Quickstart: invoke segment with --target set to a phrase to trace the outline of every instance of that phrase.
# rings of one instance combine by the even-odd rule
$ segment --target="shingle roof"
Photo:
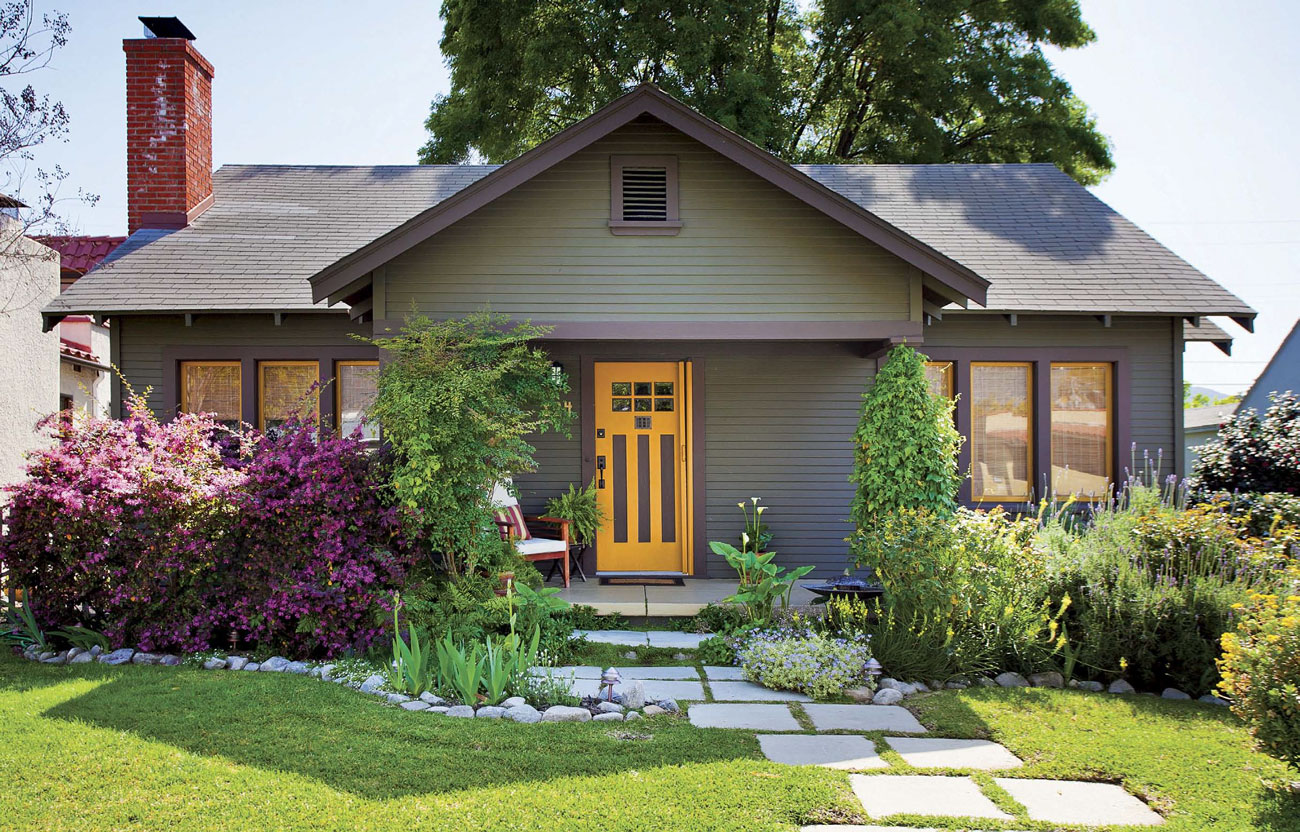
[[[1017,165],[815,165],[796,168],[990,281],[987,309],[1011,312],[1254,315],[1254,310],[1168,250],[1049,164]],[[141,230],[116,249],[99,269],[84,277],[47,307],[47,314],[325,309],[313,303],[307,278],[491,172],[495,166],[224,166],[214,174],[214,204],[187,228],[173,231]]]
[[[1222,405],[1212,405],[1194,408],[1188,408],[1184,410],[1184,428],[1220,427],[1232,416],[1238,407],[1237,403]]]

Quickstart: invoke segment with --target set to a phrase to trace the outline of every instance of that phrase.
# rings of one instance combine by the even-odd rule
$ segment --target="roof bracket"
[[[1014,314],[1008,314],[1004,316],[1009,322],[1010,326],[1014,327],[1018,325],[1018,315],[1013,313]]]
[[[105,324],[108,319],[108,316],[104,314],[94,314],[93,319],[95,325],[102,326]]]
[[[1195,327],[1199,327],[1201,324],[1201,316],[1188,316],[1184,318],[1191,326]]]
[[[193,313],[184,313],[184,325],[187,327],[193,327],[194,317]]]
[[[276,311],[278,312],[273,312],[273,320],[275,326],[279,326],[283,325],[284,315],[282,312]]]
[[[1108,328],[1112,327],[1112,316],[1109,314],[1105,314],[1096,317],[1102,323],[1103,327]]]
[[[1253,333],[1254,331],[1254,315],[1250,316],[1232,316],[1231,319],[1248,332]]]

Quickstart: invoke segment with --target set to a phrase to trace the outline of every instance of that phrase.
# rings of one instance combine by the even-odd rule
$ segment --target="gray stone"
[[[476,718],[493,719],[499,719],[506,715],[509,709],[498,706],[483,706],[477,709],[476,714]]]
[[[1080,689],[1080,681],[1075,679],[1071,679],[1067,681],[1066,686],[1069,689]]]
[[[372,693],[379,689],[386,681],[385,677],[379,674],[373,674],[363,681],[358,689],[364,693]]]
[[[744,669],[740,667],[726,666],[705,666],[704,671],[705,677],[711,681],[715,680],[728,681],[741,681],[745,680]]]
[[[646,693],[645,684],[639,680],[634,680],[624,686],[622,693],[622,702],[625,707],[636,710],[644,707],[646,700]]]
[[[135,650],[129,648],[121,648],[97,657],[99,662],[109,665],[120,665],[131,661]]]
[[[675,699],[668,698],[660,700],[655,703],[656,704],[670,714],[675,714],[680,712],[680,709]]]
[[[977,676],[974,681],[974,685],[981,687],[997,687],[998,685],[996,681],[986,676]]]
[[[149,665],[156,665],[160,663],[163,655],[146,652],[138,652],[131,658],[132,664]]]
[[[729,728],[756,731],[781,732],[798,732],[801,728],[786,705],[774,704],[732,704],[711,703],[690,706],[689,719],[694,726],[704,728]]]
[[[174,667],[178,666],[183,662],[179,656],[171,654],[166,654],[161,657],[159,661],[159,665]]]
[[[898,689],[888,688],[876,691],[872,702],[873,704],[883,706],[891,706],[896,705],[903,700],[904,696]]]
[[[228,669],[236,671],[243,670],[249,662],[249,658],[238,656],[231,656],[226,659],[226,665]]]
[[[451,709],[447,706],[444,705],[440,706],[431,706],[427,708],[425,712],[435,714],[444,715]]]
[[[410,700],[399,703],[399,707],[407,711],[416,712],[427,710],[430,706],[428,704],[418,700]]]
[[[613,702],[600,702],[595,708],[601,713],[609,713],[622,714],[625,710],[625,706],[621,704]]]
[[[257,672],[260,668],[260,663],[250,661],[244,665],[243,670],[246,672]]]
[[[869,687],[864,686],[847,689],[844,694],[859,704],[871,704],[874,697],[874,693]]]
[[[669,712],[657,705],[647,705],[644,709],[644,716],[649,717],[667,714]]]
[[[42,651],[37,656],[37,660],[43,662],[50,658],[52,658],[57,655],[57,651]]]
[[[626,659],[633,659],[633,660],[637,658],[637,653],[634,651],[627,651],[621,655]]]
[[[592,719],[591,713],[585,708],[557,705],[549,708],[542,714],[541,721],[546,722],[586,722]]]
[[[641,714],[636,711],[629,711],[625,716],[625,721],[629,721],[638,720],[642,718]]]
[[[996,676],[994,680],[998,685],[1004,688],[1019,687],[1028,687],[1030,683],[1025,677],[1018,673],[1014,672],[1004,672]]]
[[[95,644],[90,648],[89,652],[92,656],[97,657],[104,652],[104,648],[100,644]]]
[[[289,660],[283,657],[275,656],[261,663],[260,670],[263,672],[284,672],[291,663]]]
[[[597,714],[593,717],[593,721],[608,722],[617,721],[621,722],[625,719],[623,713],[607,712]]]
[[[309,671],[309,675],[314,678],[318,678],[324,680],[328,680],[329,673],[333,668],[334,664],[318,664],[311,667]]]
[[[465,705],[450,707],[446,712],[446,716],[457,718],[474,718],[475,714],[473,707]]]
[[[289,663],[283,668],[283,672],[299,675],[305,675],[309,673],[310,668],[305,662],[299,661],[294,661]]]
[[[1221,706],[1230,706],[1231,703],[1227,700],[1212,694],[1208,694],[1201,696],[1198,700],[1199,702]]]
[[[1176,688],[1169,687],[1164,689],[1162,693],[1162,698],[1176,700],[1190,700],[1192,697],[1188,694]]]
[[[1059,689],[1064,688],[1064,677],[1059,672],[1051,671],[1032,674],[1027,678],[1032,686]]]
[[[804,709],[817,731],[845,730],[866,732],[871,731],[885,731],[893,733],[926,733],[926,728],[906,709],[898,706],[831,704],[805,704]]]
[[[214,657],[205,661],[202,666],[204,670],[214,670],[225,669],[227,666],[227,660],[225,659]]]
[[[915,681],[909,684],[911,684],[916,692],[931,692],[932,687],[921,681]]]
[[[886,677],[881,679],[878,686],[881,689],[898,691],[903,697],[916,693],[917,689],[915,685]]]
[[[983,740],[907,737],[887,737],[885,741],[910,765],[919,768],[941,768],[995,770],[1015,768],[1022,766],[1022,761],[998,743]]]
[[[386,698],[389,704],[400,704],[411,701],[411,697],[398,693],[389,693]]]
[[[85,652],[80,648],[75,646],[68,649],[66,656],[69,662],[83,652]]]
[[[429,705],[436,706],[444,705],[446,700],[429,691],[423,691],[418,698]]]
[[[506,709],[510,709],[526,703],[526,701],[523,697],[517,696],[513,696],[501,701],[500,706]]]
[[[1112,682],[1107,689],[1109,693],[1116,694],[1131,694],[1136,692],[1135,688],[1126,680],[1120,679]]]
[[[1097,681],[1087,680],[1078,683],[1078,689],[1087,692],[1101,692],[1105,690],[1105,688],[1103,684]]]
[[[700,643],[711,636],[701,634],[685,633],[673,631],[651,631],[646,634],[646,642],[652,647],[676,649],[697,649]]]
[[[917,775],[871,776],[850,775],[851,785],[869,817],[878,818],[899,814],[953,817],[970,817],[1006,820],[1013,819],[982,794],[974,781],[967,777],[952,777]]]
[[[43,663],[54,665],[63,665],[67,663],[67,656],[65,652],[60,652],[40,661]]]
[[[715,700],[722,701],[741,701],[774,702],[791,701],[804,702],[811,701],[811,697],[804,694],[792,691],[770,689],[751,682],[741,681],[721,681],[711,683],[711,688]]]
[[[633,646],[642,646],[649,644],[647,632],[642,631],[620,630],[589,630],[575,629],[573,637],[585,637],[588,642],[593,643]]]
[[[1035,779],[995,778],[995,782],[1026,809],[1030,820],[1069,826],[1136,825],[1158,825],[1164,822],[1163,818],[1140,800],[1113,784]]]
[[[815,765],[828,768],[856,770],[885,768],[889,765],[878,755],[874,743],[868,739],[857,736],[821,736],[801,734],[769,734],[757,736],[763,754],[772,762],[788,765]]]
[[[640,666],[616,667],[623,681],[642,680],[682,680],[699,681],[699,671],[694,667],[682,667],[670,666],[662,667]]]
[[[505,712],[505,718],[512,721],[520,723],[529,724],[540,722],[542,718],[542,713],[532,706],[526,703],[512,707]]]
[[[678,661],[684,661],[688,659],[688,656],[684,653],[679,653],[673,654],[673,660]]]
[[[961,690],[969,688],[969,683],[962,681],[955,680],[944,683],[944,688],[950,690]]]
[[[95,660],[95,656],[88,652],[82,652],[70,660],[69,664],[81,664],[93,662]]]

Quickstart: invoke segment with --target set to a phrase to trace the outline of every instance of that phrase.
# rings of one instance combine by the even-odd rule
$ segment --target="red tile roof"
[[[61,256],[61,271],[72,272],[79,276],[85,274],[96,266],[127,238],[123,236],[52,236],[38,239],[41,243],[58,251]]]
[[[89,348],[85,345],[75,343],[67,338],[60,337],[60,351],[61,355],[77,358],[98,364],[99,360]]]

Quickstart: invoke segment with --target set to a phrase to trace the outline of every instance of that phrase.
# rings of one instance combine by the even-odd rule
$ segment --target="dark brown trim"
[[[637,321],[547,322],[534,320],[535,325],[552,327],[545,340],[558,341],[710,341],[714,340],[761,341],[873,341],[893,339],[893,343],[921,344],[924,340],[924,324],[918,321]],[[399,331],[405,322],[390,320],[375,320],[375,332],[382,333],[386,330]]]
[[[691,466],[688,470],[691,474],[692,524],[693,576],[700,578],[709,578],[707,511],[708,462],[705,399],[706,383],[706,359],[694,356],[691,360],[691,420],[688,449]]]
[[[978,274],[890,224],[735,133],[706,118],[653,86],[642,85],[391,231],[310,277],[314,301],[322,301],[358,278],[380,266],[641,115],[653,116],[799,199],[979,304],[986,303],[989,282]]]
[[[1112,452],[1115,477],[1122,476],[1124,455],[1131,444],[1131,365],[1128,348],[1103,347],[933,347],[923,348],[922,352],[932,361],[953,362],[954,391],[957,396],[956,423],[959,433],[965,438],[959,458],[959,466],[965,475],[959,491],[959,502],[970,507],[989,508],[999,505],[1018,511],[1033,510],[1035,500],[1050,483],[1050,365],[1054,362],[1102,362],[1114,366]],[[1000,503],[987,500],[974,503],[971,493],[971,461],[970,363],[983,361],[1029,363],[1031,367],[1032,434],[1034,444],[1030,457],[1033,497],[1030,501]]]

